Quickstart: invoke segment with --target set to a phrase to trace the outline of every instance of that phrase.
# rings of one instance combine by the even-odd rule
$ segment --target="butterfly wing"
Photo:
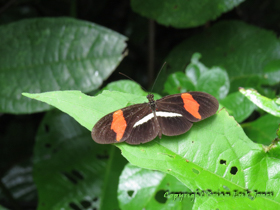
[[[162,133],[169,136],[179,135],[188,131],[192,127],[192,122],[196,122],[202,120],[215,114],[218,109],[219,104],[216,98],[209,94],[201,92],[189,92],[187,93],[170,95],[162,98],[156,101],[157,109],[157,113],[160,112],[170,113],[171,117],[167,117],[168,114],[157,117],[162,130]]]
[[[157,116],[158,121],[161,128],[162,135],[163,134],[167,136],[173,136],[182,134],[186,132],[191,128],[193,123],[191,122],[186,118],[182,115],[181,116],[167,117],[162,116]],[[158,115],[158,111],[157,114]]]
[[[152,140],[158,135],[159,129],[159,125],[157,126],[155,125],[153,116],[149,119],[145,118],[147,116],[151,116],[152,112],[149,103],[144,103],[142,104],[137,104],[130,106],[124,108],[111,113],[105,116],[98,121],[95,125],[92,130],[92,137],[94,141],[98,143],[103,144],[117,143],[125,141],[130,144],[137,144],[147,142]]]
[[[154,117],[154,115],[152,112],[150,113],[142,118],[143,119],[138,120],[134,125],[130,135],[126,142],[130,144],[136,144],[145,143],[151,141],[157,137],[159,133],[159,129],[160,129],[158,122],[157,123]],[[137,123],[137,122],[141,122],[142,120],[142,123]]]

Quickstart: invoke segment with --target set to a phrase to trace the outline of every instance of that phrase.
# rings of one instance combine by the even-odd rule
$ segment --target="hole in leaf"
[[[159,192],[158,190],[155,196],[155,200],[159,202],[160,203],[164,203],[162,204],[166,203],[167,199],[167,198],[164,197],[164,194],[168,191],[163,190],[159,190]]]
[[[44,126],[44,128],[46,133],[49,133],[49,127],[46,123]]]
[[[70,202],[72,203],[69,203],[69,207],[74,210],[83,210],[81,208],[74,203]]]
[[[51,144],[47,143],[45,145],[46,148],[50,148],[51,146]]]
[[[77,184],[77,180],[72,177],[71,174],[70,174],[63,172],[62,173],[68,180],[74,184]]]
[[[130,196],[128,197],[132,197],[132,196],[134,192],[135,191],[130,190],[128,192],[127,190],[127,194]]]
[[[221,164],[227,165],[226,164],[226,160],[222,160],[221,158],[220,163]]]
[[[98,199],[98,197],[96,197],[92,199],[94,200],[92,201],[96,202]]]
[[[231,167],[230,173],[233,175],[235,175],[238,171],[237,167],[233,166],[234,167]]]
[[[209,193],[209,195],[212,195],[213,194],[212,190],[208,189],[206,189],[207,193]]]
[[[76,170],[72,170],[72,174],[78,178],[79,179],[83,180],[85,178],[83,176],[80,172]]]
[[[85,208],[89,208],[91,205],[92,204],[88,201],[84,200],[80,202],[83,207]]]
[[[192,170],[195,174],[199,174],[200,173],[199,170],[198,170],[194,168],[192,168]]]

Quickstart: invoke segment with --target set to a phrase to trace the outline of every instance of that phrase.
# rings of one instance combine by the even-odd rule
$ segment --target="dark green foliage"
[[[99,210],[131,209],[226,209],[230,206],[240,209],[280,209],[279,177],[280,171],[279,131],[280,117],[280,45],[279,38],[280,1],[244,0],[166,0],[160,1],[154,0],[108,1],[27,1],[2,1],[0,7],[0,158],[0,209],[68,209],[72,210],[93,209]],[[98,145],[90,138],[90,132],[95,123],[106,114],[129,105],[146,102],[146,93],[136,82],[125,80],[117,72],[124,72],[145,87],[150,86],[157,74],[146,70],[148,54],[150,67],[154,64],[157,71],[165,60],[166,62],[153,90],[156,100],[164,95],[193,91],[201,91],[209,93],[216,97],[220,104],[217,114],[203,121],[194,124],[190,131],[179,136],[157,138],[149,143],[135,146],[124,143],[113,145]],[[152,57],[154,47],[156,57]]]

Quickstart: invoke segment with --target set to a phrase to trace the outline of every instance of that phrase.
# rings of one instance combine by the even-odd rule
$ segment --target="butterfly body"
[[[193,122],[197,122],[211,116],[216,113],[219,105],[217,99],[209,94],[201,92],[189,92],[187,93],[177,94],[166,96],[158,100],[154,100],[153,94],[149,94],[147,97],[149,101],[148,103],[137,104],[120,109],[105,116],[98,121],[92,130],[92,139],[98,143],[103,144],[117,143],[126,141],[129,144],[137,144],[149,142],[158,136],[161,138],[162,134],[169,136],[173,136],[182,134],[188,131],[192,126]]]

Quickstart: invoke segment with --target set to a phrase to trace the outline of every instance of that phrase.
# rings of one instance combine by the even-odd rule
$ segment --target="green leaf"
[[[264,208],[268,205],[275,209],[280,208],[280,186],[277,181],[280,167],[279,163],[280,152],[278,144],[267,153],[265,153],[261,146],[252,142],[244,133],[242,129],[233,118],[229,117],[224,109],[218,114],[194,124],[191,130],[183,135],[170,137],[162,136],[162,140],[156,139],[148,143],[136,146],[123,143],[116,144],[122,151],[122,155],[127,158],[130,163],[137,166],[149,169],[158,170],[170,174],[175,177],[193,191],[197,189],[203,190],[210,189],[213,191],[223,191],[232,193],[236,190],[243,193],[246,189],[251,190],[274,192],[274,196],[261,197],[255,198],[242,197],[237,201],[233,198],[228,200],[228,203],[233,204],[240,209],[245,205],[249,205],[253,208]],[[60,92],[54,93],[55,97],[50,100],[45,100],[54,104],[65,111],[72,116],[82,115],[78,119],[81,124],[86,121],[88,122],[88,128],[90,131],[98,118],[113,110],[107,111],[109,106],[115,106],[115,108],[121,104],[126,104],[131,100],[137,103],[137,100],[144,102],[143,97],[117,92],[111,92],[105,91],[96,97],[91,97],[85,96],[77,91],[71,91],[67,92]],[[210,197],[213,202],[208,206],[224,206],[224,198],[214,197]],[[208,202],[208,197],[197,197],[195,205],[203,205]],[[41,94],[29,94],[34,97],[44,96],[53,93],[45,93]],[[64,94],[69,95],[63,101],[59,100]],[[85,97],[88,102],[83,102]],[[105,110],[107,113],[100,114]],[[60,93],[58,98],[56,93]],[[82,106],[78,105],[82,102]],[[89,131],[87,136],[90,136]],[[47,99],[43,97],[41,99]],[[88,120],[90,118],[94,120]]]
[[[220,101],[220,104],[225,107],[229,114],[233,116],[238,123],[242,122],[250,116],[254,110],[256,108],[254,104],[242,94],[239,92],[234,92],[236,93],[229,94],[227,97]]]
[[[147,98],[148,93],[143,90],[141,86],[137,83],[129,80],[120,80],[118,81],[112,82],[110,83],[105,87],[101,90],[119,91],[120,92],[134,94],[144,96]],[[158,99],[162,97],[160,95],[156,93],[151,93],[153,94],[155,99],[157,100]],[[140,98],[144,100],[142,101],[139,100],[139,103],[143,103],[147,100],[142,98]],[[134,102],[130,102],[127,104],[134,104]]]
[[[115,147],[110,145],[103,145],[95,144],[90,137],[90,132],[82,127],[69,116],[56,110],[48,112],[39,127],[36,139],[36,144],[34,150],[34,169],[33,173],[35,182],[37,186],[39,198],[38,209],[85,209],[83,208],[110,209],[117,208],[117,189],[119,176],[126,162]],[[110,196],[110,202],[105,201]]]
[[[167,79],[167,80],[164,84],[164,92],[168,94],[176,94],[185,92],[193,90],[195,90],[195,88],[193,84],[186,76],[183,72],[175,72],[177,73],[170,74]]]
[[[196,196],[196,209],[205,205],[218,208],[226,204],[233,205],[238,209],[250,205],[251,208],[265,209],[265,205],[274,208],[280,208],[280,203],[278,175],[280,173],[279,146],[273,149],[275,152],[270,154],[263,151],[261,146],[254,143],[245,135],[242,129],[223,109],[219,114],[209,118],[199,123],[195,123],[190,131],[183,135],[170,137],[163,136],[161,140],[156,140],[136,147],[124,143],[116,144],[122,151],[122,153],[128,160],[131,164],[148,169],[157,170],[173,175],[184,184],[193,191],[197,189],[204,190],[210,189],[215,192],[230,192],[232,197],[225,200],[225,197],[211,196],[211,203],[208,203],[209,197]],[[247,189],[251,191],[256,190],[260,192],[264,191],[269,192],[273,191],[273,196],[263,196],[256,198],[251,198],[248,196],[240,197],[237,201],[234,197],[234,189],[238,192],[245,192]]]
[[[228,11],[232,9],[245,0],[230,1],[228,0],[216,1],[205,1],[200,3],[196,1],[189,1],[179,0],[175,1],[169,0],[164,0],[160,1],[160,3],[156,0],[148,0],[144,1],[138,0],[131,0],[131,6],[134,11],[150,19],[154,19],[161,24],[168,26],[172,26],[178,28],[195,27],[204,24],[210,20],[214,20],[223,13]]]
[[[33,93],[67,89],[78,89],[82,91],[87,92],[97,89],[102,83],[113,71],[120,62],[124,56],[122,52],[126,46],[126,37],[110,30],[92,23],[68,18],[39,18],[35,19],[29,19],[0,26],[0,35],[2,38],[0,41],[0,112],[11,113],[32,113],[50,109],[49,105],[36,102],[21,96],[21,92],[28,92]]]
[[[142,89],[140,85],[132,81],[128,80],[121,80],[113,82],[110,83],[105,87],[101,90],[117,91],[126,93],[142,95],[143,96],[147,96],[147,93],[143,90]]]
[[[217,67],[215,68],[216,67],[212,68],[209,71],[202,73],[197,82],[196,90],[199,91],[206,92],[216,97],[218,100],[221,99],[225,98],[229,90],[230,85],[228,76],[226,71],[223,70]]]
[[[261,95],[256,91],[252,89],[249,89],[245,90],[244,88],[240,88],[239,91],[244,95],[251,101],[260,108],[271,114],[275,116],[280,117],[280,105],[279,105],[276,103],[277,99],[270,99]]]
[[[198,53],[194,53],[191,59],[191,63],[187,66],[186,71],[187,78],[194,84],[196,92],[197,91],[199,91],[206,92],[214,96],[218,99],[220,99],[224,98],[227,94],[229,90],[230,82],[229,84],[229,79],[226,71],[218,67],[207,68],[204,64],[199,61],[200,57],[202,56]]]
[[[266,82],[263,83],[265,84],[274,85],[279,83],[280,81],[280,60],[274,60],[267,64],[264,69],[264,77]]]
[[[71,116],[83,126],[87,128],[88,130],[92,130],[93,125],[102,117],[109,113],[117,110],[124,107],[129,103],[143,103],[148,98],[130,94],[114,91],[103,91],[103,93],[95,97],[88,96],[84,94],[79,91],[54,91],[45,93],[35,94],[23,93],[24,96],[44,102],[54,106],[62,111],[67,113]]]
[[[231,83],[236,80],[250,78],[254,75],[255,76],[264,78],[264,67],[274,60],[280,60],[280,54],[275,52],[280,52],[280,43],[275,34],[269,31],[237,21],[222,21],[219,22],[209,29],[186,40],[173,49],[166,60],[169,65],[169,71],[171,72],[184,71],[185,67],[194,53],[197,52],[201,53],[202,57],[201,62],[208,66],[220,66],[227,70]],[[242,83],[239,83],[231,86],[230,93],[237,91],[236,87],[244,87]]]
[[[255,142],[266,145],[269,145],[275,139],[277,130],[279,126],[280,120],[280,118],[268,114],[264,116],[263,116],[252,122],[246,123],[242,125],[243,128],[248,137]]]
[[[264,95],[269,98],[274,98],[278,97],[276,95],[277,90],[278,89],[267,86],[260,86],[262,87],[258,89],[260,94],[263,95]],[[275,102],[277,105],[277,101],[279,101],[279,97],[278,100],[277,98]],[[279,104],[280,106],[280,103]]]
[[[187,76],[192,82],[195,85],[197,85],[198,80],[201,75],[202,74],[210,70],[202,63],[198,60],[201,58],[201,54],[199,53],[194,53],[191,58],[191,63],[188,65],[187,66],[185,72]]]
[[[263,80],[257,75],[250,75],[242,77],[238,78],[235,78],[235,79],[231,81],[230,86],[233,94],[235,92],[241,87],[249,88],[254,87],[258,90],[263,91],[264,89],[264,87],[261,87],[261,84],[263,84]]]
[[[166,196],[172,192],[183,192],[190,193],[190,191],[180,182],[174,177],[168,174],[163,173],[158,171],[153,171],[137,167],[130,164],[127,164],[122,173],[120,177],[118,192],[118,197],[121,209],[155,209],[163,210],[176,209],[192,209],[193,201],[189,198],[180,199],[180,198],[171,197],[171,195]]]
[[[119,206],[117,199],[118,193],[117,194],[119,179],[120,175],[124,167],[127,163],[127,161],[121,154],[119,150],[115,147],[111,147],[110,153],[110,157],[107,165],[107,169],[104,175],[102,190],[102,192],[100,202],[100,210],[116,209],[116,206]],[[110,202],[108,202],[108,198],[110,198]]]

